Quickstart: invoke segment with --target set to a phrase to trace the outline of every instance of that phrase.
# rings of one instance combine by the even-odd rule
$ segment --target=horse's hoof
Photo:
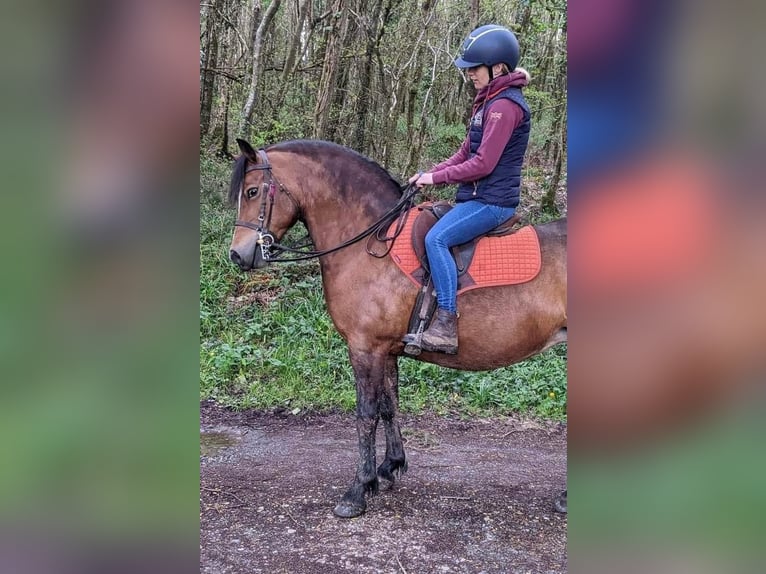
[[[392,489],[395,481],[391,479],[378,475],[379,487],[379,491],[384,492]]]
[[[364,513],[366,509],[364,506],[360,506],[341,501],[334,509],[333,511],[335,515],[341,518],[352,518],[360,516]]]
[[[555,511],[564,514],[568,514],[567,501],[567,491],[565,491],[557,497],[554,501],[554,507]]]

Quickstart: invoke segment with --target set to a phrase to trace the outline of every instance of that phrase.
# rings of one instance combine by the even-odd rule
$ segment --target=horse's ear
[[[258,154],[248,142],[242,139],[237,138],[236,141],[242,154],[246,156],[250,160],[254,162],[258,162]]]

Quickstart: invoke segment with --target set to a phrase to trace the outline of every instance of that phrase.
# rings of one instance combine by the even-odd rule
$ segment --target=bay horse
[[[244,272],[267,266],[281,237],[299,220],[306,226],[319,258],[326,304],[335,327],[346,342],[355,380],[359,460],[354,480],[333,511],[338,517],[349,518],[364,514],[367,494],[376,494],[380,484],[391,487],[396,477],[406,471],[407,465],[398,418],[398,359],[403,353],[403,340],[418,290],[389,257],[371,257],[365,241],[355,241],[402,202],[402,189],[389,173],[373,161],[345,147],[325,141],[299,140],[277,143],[257,152],[247,141],[237,140],[242,153],[234,165],[228,200],[237,206],[237,218],[229,256]],[[459,350],[456,356],[423,351],[416,359],[455,369],[468,370],[489,370],[519,362],[567,340],[566,219],[535,226],[542,250],[542,270],[532,281],[517,285],[473,290],[460,295]],[[376,468],[376,428],[381,417],[385,428],[386,448],[384,461]]]

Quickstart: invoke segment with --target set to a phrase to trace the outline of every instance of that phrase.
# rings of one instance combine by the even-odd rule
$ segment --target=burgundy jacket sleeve
[[[482,141],[475,156],[469,159],[466,148],[464,161],[446,165],[461,154],[468,144],[467,138],[459,152],[432,170],[434,184],[445,184],[473,182],[489,175],[495,168],[514,130],[523,121],[523,112],[520,106],[509,100],[503,98],[492,103],[491,107],[485,109]]]

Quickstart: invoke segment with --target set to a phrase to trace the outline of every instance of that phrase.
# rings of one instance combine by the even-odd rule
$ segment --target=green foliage
[[[201,367],[202,395],[236,407],[269,407],[280,406],[305,409],[352,408],[355,398],[353,379],[344,344],[338,335],[325,311],[318,277],[312,276],[297,281],[287,273],[270,278],[269,284],[278,291],[279,297],[263,309],[257,308],[242,309],[219,322],[219,330],[201,344]]]
[[[230,169],[229,163],[201,157],[200,286],[200,396],[237,408],[253,407],[326,410],[331,409],[353,410],[355,403],[353,377],[345,344],[336,331],[325,307],[318,267],[314,262],[288,264],[244,276],[226,258],[235,214],[222,200]],[[559,346],[525,362],[491,372],[473,373],[450,370],[408,359],[400,360],[401,410],[414,413],[429,411],[462,415],[493,415],[517,412],[559,419],[566,417],[566,346]]]
[[[288,103],[281,108],[258,130],[253,130],[249,136],[251,144],[258,148],[269,144],[286,140],[303,138],[311,136],[310,130],[305,118],[300,115],[293,112],[293,107]]]
[[[524,89],[524,96],[529,106],[533,118],[530,136],[529,146],[532,151],[542,149],[547,139],[551,137],[551,133],[554,116],[553,112],[555,111],[553,98],[550,93],[540,91],[530,86]]]
[[[439,124],[432,132],[431,140],[429,141],[424,159],[424,165],[441,162],[455,153],[461,145],[466,136],[466,125],[458,124],[449,125]]]
[[[213,96],[204,99],[210,121],[202,140],[213,150],[221,145],[225,119],[229,143],[236,137],[246,137],[257,146],[289,139],[316,136],[350,146],[380,162],[401,177],[403,171],[441,161],[456,150],[466,131],[460,120],[470,105],[472,89],[465,86],[451,62],[472,25],[498,22],[514,29],[521,43],[523,66],[532,72],[533,82],[525,91],[532,109],[551,108],[547,113],[535,118],[530,152],[536,156],[546,141],[561,135],[563,123],[553,121],[565,105],[566,43],[566,0],[524,1],[494,0],[477,3],[453,2],[418,2],[411,0],[388,3],[374,21],[366,21],[364,3],[344,4],[349,26],[339,26],[337,13],[325,2],[307,3],[307,15],[301,24],[296,18],[295,9],[282,5],[264,31],[255,86],[251,86],[254,43],[252,33],[267,9],[253,10],[250,2],[202,3],[200,7],[204,33],[200,45],[203,66],[201,88],[208,86]],[[240,118],[252,87],[255,105],[251,126],[241,133]],[[327,108],[328,122],[317,122],[318,111]],[[369,68],[364,64],[369,49],[373,55]]]
[[[489,372],[472,373],[451,370],[406,359],[401,361],[401,378],[411,384],[402,386],[402,409],[417,412],[427,409],[442,413],[471,414],[475,415],[492,414],[527,413],[550,418],[562,418],[566,416],[566,345],[555,348],[521,363]]]
[[[220,206],[224,199],[228,189],[228,185],[231,172],[231,164],[218,158],[200,152],[200,187],[201,199],[213,206]],[[201,221],[206,224],[204,216]]]

